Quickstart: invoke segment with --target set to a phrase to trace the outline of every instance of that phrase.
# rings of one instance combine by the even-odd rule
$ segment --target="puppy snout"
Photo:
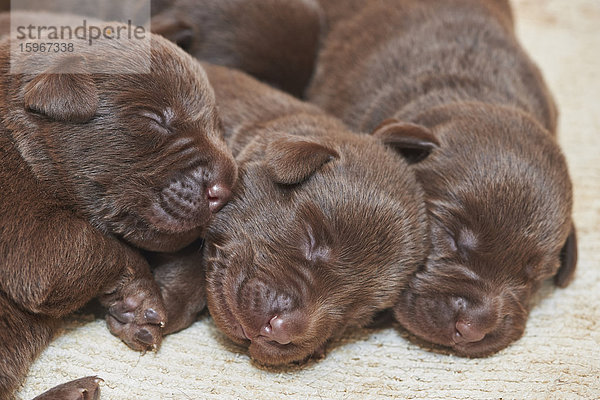
[[[244,321],[247,326],[243,328],[246,336],[253,341],[258,339],[264,341],[275,342],[282,345],[288,344],[301,336],[306,325],[306,319],[302,311],[297,308],[290,295],[279,291],[257,279],[252,279],[243,287],[241,300],[246,304]]]
[[[210,212],[214,213],[218,212],[231,198],[232,194],[231,189],[224,184],[220,184],[218,183],[208,188],[207,193],[209,204]]]
[[[148,215],[149,220],[158,230],[172,232],[183,232],[206,225],[212,214],[211,210],[228,199],[226,190],[220,189],[216,190],[216,195],[211,201],[210,190],[207,184],[209,177],[203,168],[197,168],[191,171],[175,174],[158,192]],[[210,188],[218,185],[212,184]],[[216,203],[211,206],[211,202]]]
[[[206,181],[208,205],[211,213],[216,213],[228,203],[232,197],[232,193],[237,180],[237,166],[233,158],[223,156],[219,161],[214,164],[212,170],[206,174]]]
[[[169,209],[173,214],[178,215],[183,218],[190,218],[201,212],[206,202],[207,195],[203,180],[184,175],[179,177],[171,182],[167,187],[162,190],[161,195],[161,199],[165,207]]]

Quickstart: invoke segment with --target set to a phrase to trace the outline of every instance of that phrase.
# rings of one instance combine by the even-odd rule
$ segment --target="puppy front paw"
[[[103,302],[108,308],[106,319],[111,333],[120,338],[131,348],[139,351],[156,350],[162,341],[163,334],[161,329],[166,325],[167,315],[159,289],[153,281],[142,281],[138,280],[130,283],[111,295],[106,296]]]
[[[100,393],[99,383],[104,381],[102,379],[95,376],[84,377],[55,387],[34,398],[33,400],[95,400],[99,399]]]

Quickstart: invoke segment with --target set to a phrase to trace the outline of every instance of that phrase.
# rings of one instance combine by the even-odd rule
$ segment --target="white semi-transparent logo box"
[[[151,37],[149,28],[150,12],[150,0],[11,0],[10,28],[11,74],[65,73],[85,73],[118,74],[149,73],[151,69]],[[69,62],[74,59],[79,62]]]

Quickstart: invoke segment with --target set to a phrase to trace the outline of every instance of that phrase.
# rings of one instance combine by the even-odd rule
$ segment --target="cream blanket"
[[[540,66],[557,100],[561,114],[559,133],[575,185],[575,215],[579,236],[580,259],[575,280],[567,289],[561,290],[545,285],[531,314],[524,337],[500,353],[485,359],[464,359],[418,344],[402,329],[355,330],[334,344],[325,359],[300,369],[278,370],[260,369],[253,364],[244,350],[232,344],[218,331],[210,318],[205,317],[185,331],[166,338],[159,352],[142,355],[131,350],[107,330],[104,321],[78,315],[67,322],[59,335],[33,366],[19,396],[27,400],[59,383],[84,376],[97,374],[104,378],[101,399],[378,399],[389,398],[412,399],[567,399],[599,399],[600,393],[600,0],[513,0],[519,35],[525,46]]]

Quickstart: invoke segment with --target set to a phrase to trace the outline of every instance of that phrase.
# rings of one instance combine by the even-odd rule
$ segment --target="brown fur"
[[[396,121],[406,121],[438,138],[441,144],[427,160],[414,166],[418,178],[424,187],[431,226],[432,250],[425,265],[416,273],[394,309],[396,317],[410,331],[432,342],[452,347],[461,355],[485,356],[505,347],[523,334],[532,296],[544,279],[555,275],[558,286],[565,286],[573,275],[576,258],[576,240],[571,217],[572,189],[565,161],[555,140],[556,118],[555,106],[539,72],[515,40],[509,3],[502,0],[455,0],[443,2],[428,0],[385,0],[369,3],[354,1],[324,1],[322,5],[330,27],[319,56],[317,73],[308,91],[309,99],[357,129],[384,134],[402,129]]]
[[[152,31],[162,35],[178,44],[196,58],[217,64],[239,68],[275,86],[300,96],[310,80],[315,60],[321,22],[319,9],[315,0],[257,0],[249,2],[245,0],[204,0],[200,2],[192,0],[174,0],[172,5],[153,17],[151,24]]]
[[[558,286],[566,286],[574,275],[577,256],[576,236],[571,216],[572,188],[565,161],[555,139],[557,111],[540,73],[521,48],[514,35],[512,14],[507,0],[343,0],[320,0],[325,23],[319,26],[313,10],[313,22],[306,29],[323,26],[321,44],[314,77],[307,91],[307,98],[358,131],[371,131],[380,137],[409,135],[415,138],[435,135],[441,144],[426,161],[415,165],[414,169],[426,192],[426,203],[431,221],[432,251],[427,262],[414,277],[395,308],[396,317],[412,332],[430,341],[452,347],[461,355],[485,356],[505,347],[523,334],[532,296],[543,280],[553,275]],[[248,0],[238,4],[237,14],[256,20],[269,19],[270,9],[255,10],[261,0]],[[272,54],[285,54],[294,46],[292,29],[285,40],[272,40],[260,45],[269,47]],[[285,12],[286,2],[281,2],[277,12],[290,18],[283,26],[295,26],[294,14]],[[214,37],[225,37],[232,43],[238,43],[241,39],[214,31]],[[244,69],[254,60],[242,60],[232,66]],[[225,23],[214,25],[214,29],[229,32],[231,27]],[[247,26],[241,35],[252,37],[252,26]],[[205,9],[215,9],[209,0]],[[404,154],[411,149],[406,141]]]
[[[217,325],[235,342],[249,346],[250,355],[263,364],[280,364],[302,360],[312,355],[321,354],[328,341],[342,333],[349,326],[361,326],[369,323],[376,313],[393,305],[408,278],[423,261],[426,227],[421,191],[410,173],[407,163],[394,152],[396,144],[393,135],[386,139],[350,133],[340,122],[322,113],[318,108],[303,103],[253,80],[241,72],[206,65],[205,69],[214,88],[224,124],[226,138],[238,162],[240,180],[233,198],[216,216],[207,233],[203,261],[206,267],[208,307]]]
[[[220,122],[216,112],[214,94],[201,67],[182,51],[158,36],[153,36],[151,57],[151,74],[89,74],[85,69],[94,62],[113,62],[122,67],[139,61],[142,50],[133,47],[106,46],[99,42],[87,51],[62,58],[55,54],[48,54],[46,72],[39,75],[9,74],[8,40],[0,42],[0,184],[3,190],[0,199],[0,349],[0,399],[10,398],[31,362],[50,340],[57,320],[97,296],[108,309],[107,320],[111,331],[135,349],[147,349],[160,344],[162,335],[160,324],[166,323],[166,312],[147,262],[134,247],[155,251],[174,251],[192,242],[201,234],[212,215],[226,200],[236,178],[236,166],[222,139]],[[65,63],[78,66],[82,74],[58,74]],[[29,63],[28,54],[22,53],[16,62]],[[217,188],[222,198],[211,196],[211,189]]]
[[[90,377],[81,378],[55,387],[34,398],[33,400],[98,400],[100,397],[100,390],[99,383],[103,381],[102,379],[95,376],[88,376]]]
[[[205,278],[205,272],[201,262],[203,240],[198,240],[180,251],[173,253],[147,253],[146,257],[150,264],[156,281],[160,289],[162,298],[167,312],[167,324],[161,332],[165,335],[170,334],[186,328],[196,321],[198,314],[206,307]]]

